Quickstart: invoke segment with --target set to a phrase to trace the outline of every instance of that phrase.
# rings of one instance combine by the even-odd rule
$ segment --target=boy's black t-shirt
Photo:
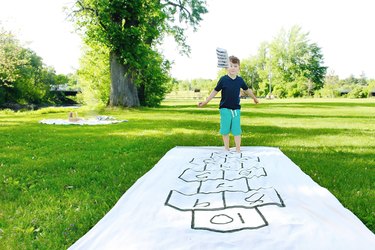
[[[226,108],[234,110],[236,109],[240,109],[241,108],[240,103],[240,89],[246,90],[249,88],[248,87],[244,81],[240,76],[238,76],[234,79],[231,78],[227,75],[225,75],[220,78],[215,89],[215,90],[219,92],[220,90],[222,91],[221,95],[220,108]]]

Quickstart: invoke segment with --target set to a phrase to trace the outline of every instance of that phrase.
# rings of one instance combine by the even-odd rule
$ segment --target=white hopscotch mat
[[[117,203],[95,226],[68,249],[122,249],[131,250],[202,249],[206,250],[227,249],[289,249],[318,250],[349,249],[358,250],[375,249],[375,235],[350,211],[343,207],[337,199],[326,189],[317,184],[277,148],[265,147],[242,147],[242,153],[226,152],[220,147],[175,147],[168,152],[153,168],[136,182],[120,199]]]

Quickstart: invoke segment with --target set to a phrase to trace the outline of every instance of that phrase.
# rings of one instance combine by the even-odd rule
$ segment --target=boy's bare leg
[[[240,135],[238,136],[234,136],[234,139],[236,148],[236,152],[240,152],[241,141],[241,137]]]
[[[222,135],[223,139],[225,150],[229,151],[230,150],[229,145],[229,134],[227,135],[223,135],[223,137]]]

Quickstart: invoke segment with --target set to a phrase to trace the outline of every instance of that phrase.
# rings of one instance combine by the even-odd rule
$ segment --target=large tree
[[[44,65],[41,57],[31,50],[23,47],[18,39],[10,32],[5,31],[1,26],[0,28],[0,105],[6,103],[33,104],[37,104],[48,101],[50,85],[65,83],[67,78],[62,75],[56,75],[54,69]]]
[[[302,31],[301,27],[297,26],[293,26],[289,31],[281,30],[277,36],[270,42],[265,42],[261,44],[257,55],[252,58],[253,66],[244,64],[246,68],[242,71],[249,71],[253,76],[258,76],[257,81],[259,84],[259,95],[265,95],[271,92],[280,97],[295,97],[299,96],[312,95],[314,91],[320,89],[323,85],[327,67],[323,65],[323,55],[320,48],[316,43],[312,43],[309,39],[309,34]]]
[[[11,33],[6,31],[0,26],[0,88],[12,88],[15,82],[20,76],[18,68],[27,62],[27,60],[21,56],[24,49],[21,46],[17,38]]]
[[[323,85],[327,67],[323,66],[323,55],[320,48],[316,43],[312,43],[309,39],[309,33],[303,32],[301,26],[293,26],[289,31],[281,30],[278,36],[270,43],[269,50],[269,57],[271,61],[271,66],[272,77],[277,83],[282,84],[281,89],[288,89],[288,96],[293,97],[307,95],[311,95],[314,90],[320,89]]]
[[[156,45],[160,43],[164,35],[169,34],[174,37],[183,53],[189,53],[189,48],[185,41],[184,32],[189,25],[195,30],[201,20],[201,15],[207,12],[205,0],[77,0],[73,12],[73,18],[83,32],[86,43],[97,43],[109,49],[109,57],[111,80],[110,105],[115,106],[125,106],[154,105],[160,102],[165,91],[165,84],[168,80],[169,62],[156,50]]]

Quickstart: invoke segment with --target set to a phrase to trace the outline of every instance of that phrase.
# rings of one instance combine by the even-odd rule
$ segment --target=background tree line
[[[347,78],[343,79],[339,79],[339,77],[332,72],[326,75],[323,88],[322,88],[314,94],[317,97],[323,97],[332,98],[342,96],[352,98],[362,98],[371,97],[375,95],[375,79],[368,79],[364,73],[359,77],[355,77],[352,75]]]
[[[344,79],[341,79],[336,75],[332,72],[325,75],[323,87],[318,90],[314,91],[313,95],[301,95],[301,97],[333,98],[339,97],[358,98],[365,98],[369,97],[374,96],[375,92],[375,79],[368,79],[363,75],[359,77],[350,76]],[[212,79],[206,79],[199,78],[195,79],[187,80],[182,80],[171,82],[171,91],[174,97],[184,95],[184,92],[190,91],[193,92],[197,90],[206,93],[210,93],[217,83],[218,79],[210,80]],[[226,73],[221,70],[217,77],[219,77]],[[266,97],[269,92],[265,91],[266,95],[257,95],[261,97]],[[295,90],[291,89],[290,93],[295,93],[299,89]],[[275,95],[275,97],[280,98],[285,98],[280,96]],[[182,94],[177,94],[180,92]]]
[[[15,104],[21,105],[32,104],[38,105],[43,104],[53,104],[58,102],[56,95],[51,92],[51,86],[61,84],[74,83],[69,76],[56,73],[53,67],[49,67],[43,64],[42,58],[29,48],[25,48],[20,42],[12,33],[7,31],[0,27],[0,107],[4,107],[11,106]]]
[[[362,98],[371,96],[371,92],[375,90],[374,80],[367,79],[363,73],[358,79],[352,75],[346,79],[341,80],[333,72],[327,75],[327,68],[324,64],[324,58],[320,48],[317,44],[310,41],[307,33],[302,31],[302,27],[294,26],[289,30],[281,30],[277,36],[270,42],[265,42],[261,44],[256,55],[241,60],[240,74],[257,95],[265,97],[270,95],[280,98],[307,97],[331,97],[346,96],[354,98]],[[188,81],[177,81],[173,88],[175,90],[190,90],[199,89],[211,91],[220,77],[226,73],[225,69],[218,71],[217,79],[211,81],[206,79],[195,79]]]
[[[188,0],[184,1],[162,0],[158,1],[138,0],[77,0],[73,9],[68,10],[71,18],[75,23],[82,36],[85,46],[83,55],[80,60],[80,67],[74,76],[57,75],[52,67],[45,66],[39,56],[31,50],[23,47],[12,34],[1,29],[0,36],[0,104],[16,102],[21,104],[32,103],[36,104],[47,103],[55,103],[59,100],[50,91],[50,86],[67,83],[71,85],[78,84],[83,93],[77,98],[81,103],[119,106],[158,106],[168,92],[173,90],[190,89],[212,90],[220,76],[225,74],[225,70],[218,71],[217,79],[196,79],[188,81],[179,81],[170,76],[169,71],[171,64],[158,49],[165,36],[171,35],[180,47],[180,53],[189,54],[190,49],[185,40],[185,29],[190,26],[195,30],[207,11],[205,0]],[[328,76],[321,48],[315,43],[310,41],[307,33],[298,26],[294,26],[289,30],[281,30],[272,41],[261,43],[256,55],[241,60],[241,75],[258,96],[274,96],[281,98],[314,96],[319,97],[335,97],[344,94],[351,97],[368,97],[374,89],[374,80],[367,79],[364,74],[359,78],[352,76],[347,79],[341,80],[331,72]]]

